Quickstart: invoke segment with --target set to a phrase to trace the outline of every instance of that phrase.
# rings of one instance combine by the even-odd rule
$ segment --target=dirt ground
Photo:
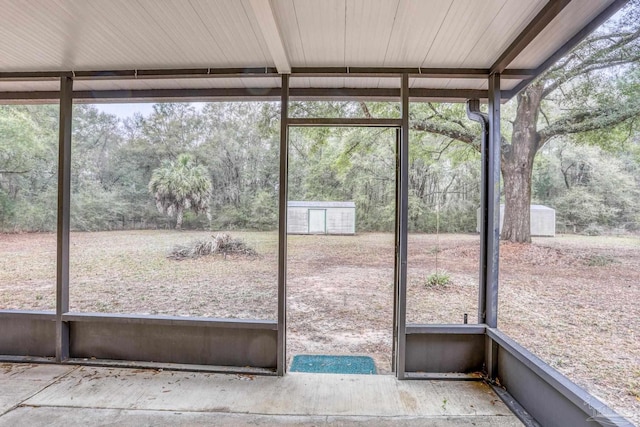
[[[640,419],[640,237],[602,237],[560,236],[535,240],[532,246],[501,244],[499,328],[568,377],[638,424]],[[167,259],[166,254],[173,245],[208,236],[208,232],[131,231],[123,232],[71,233],[70,300],[71,311],[186,315],[195,316],[276,319],[277,308],[277,233],[232,233],[260,252],[258,259],[219,256],[180,261]],[[389,234],[363,234],[356,236],[290,236],[288,248],[288,355],[307,353],[372,355],[383,374],[390,371],[393,301],[393,236]],[[407,323],[462,323],[466,312],[470,324],[477,321],[478,263],[479,239],[474,235],[409,235]],[[50,234],[27,234],[19,235],[0,235],[0,309],[55,309],[55,237]],[[448,274],[452,282],[444,286],[427,286],[428,276],[435,272]]]

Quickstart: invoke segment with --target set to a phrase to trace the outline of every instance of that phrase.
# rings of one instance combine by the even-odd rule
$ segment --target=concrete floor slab
[[[65,366],[64,376],[59,376],[25,400],[16,395],[12,401],[22,404],[0,417],[0,425],[74,425],[76,418],[81,425],[211,425],[214,420],[216,425],[324,425],[328,424],[353,425],[375,424],[414,425],[522,425],[488,386],[481,382],[469,381],[398,381],[391,375],[347,375],[290,373],[283,377],[275,377],[80,366],[75,369]],[[24,377],[38,377],[27,369]]]
[[[226,427],[270,426],[279,425],[290,427],[305,426],[327,426],[362,427],[366,426],[387,427],[450,427],[454,426],[497,427],[508,427],[519,425],[511,416],[419,417],[398,416],[394,417],[353,417],[278,415],[214,413],[208,412],[185,412],[97,409],[46,407],[22,407],[0,418],[0,427],[31,426],[65,427],[80,425],[87,427],[109,426],[130,427],[152,426],[157,427],[172,427],[181,425],[193,427],[207,427],[211,426]]]
[[[76,366],[49,365],[15,364],[13,363],[0,363],[0,415],[4,413],[22,402],[51,384],[64,375],[77,368]]]

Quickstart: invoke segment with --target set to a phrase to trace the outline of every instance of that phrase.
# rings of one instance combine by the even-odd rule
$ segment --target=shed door
[[[309,209],[309,233],[316,234],[326,234],[326,210],[320,209]]]

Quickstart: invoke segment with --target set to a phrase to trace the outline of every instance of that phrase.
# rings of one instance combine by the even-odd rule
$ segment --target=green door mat
[[[294,355],[290,369],[290,372],[323,373],[350,374],[360,374],[371,375],[377,373],[375,364],[372,358],[367,356],[346,356],[324,355]]]

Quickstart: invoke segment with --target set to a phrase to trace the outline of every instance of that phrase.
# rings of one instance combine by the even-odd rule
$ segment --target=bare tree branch
[[[31,172],[31,170],[0,170],[0,174],[23,174]]]
[[[610,106],[601,106],[588,110],[579,110],[556,121],[553,124],[542,129],[538,132],[541,141],[541,145],[546,141],[556,136],[591,131],[612,126],[636,117],[640,114],[640,101],[636,100],[629,100],[622,103],[624,108],[615,109]]]
[[[539,79],[548,81],[542,96],[545,97],[562,85],[577,77],[591,73],[595,71],[640,61],[640,52],[636,43],[640,37],[640,28],[633,32],[620,32],[612,34],[595,35],[582,42],[574,51],[540,76]],[[599,45],[605,41],[611,42],[604,46]]]
[[[430,109],[434,112],[433,116],[441,118],[441,119],[449,121],[456,124],[462,128],[467,130],[467,126],[460,120],[453,117],[446,117],[436,108],[432,102],[430,102],[426,105],[428,105]]]
[[[429,132],[448,137],[474,146],[479,149],[480,145],[478,138],[480,135],[471,131],[452,127],[447,123],[442,123],[429,120],[424,120],[420,121],[414,120],[411,124],[411,129],[419,131]]]
[[[371,113],[366,104],[364,101],[359,101],[360,108],[362,109],[364,115],[367,119],[371,119],[372,117]]]

